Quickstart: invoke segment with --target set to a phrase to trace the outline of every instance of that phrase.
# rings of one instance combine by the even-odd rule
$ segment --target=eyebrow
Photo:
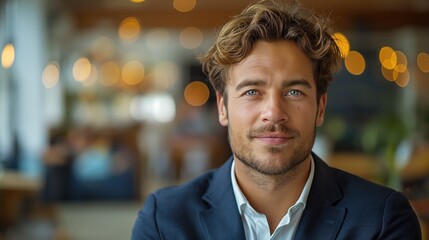
[[[236,86],[235,90],[238,91],[243,88],[250,86],[262,86],[266,85],[266,82],[262,80],[255,79],[255,80],[250,79],[246,79],[241,82]],[[308,89],[310,89],[312,88],[311,84],[307,81],[303,79],[296,79],[298,80],[284,81],[283,82],[281,86],[282,88],[286,88],[294,86],[302,86]]]
[[[282,83],[282,88],[285,88],[293,86],[302,86],[308,89],[310,89],[312,88],[311,84],[307,81],[303,79],[297,79],[299,80],[285,81]]]
[[[235,89],[237,91],[243,88],[250,86],[261,86],[266,85],[266,82],[262,80],[256,80],[246,79],[244,80],[237,85]]]

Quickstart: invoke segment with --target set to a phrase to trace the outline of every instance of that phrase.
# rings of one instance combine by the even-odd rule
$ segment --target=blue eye
[[[245,94],[251,96],[257,95],[259,93],[255,90],[248,90],[248,92],[247,90]]]
[[[303,93],[301,91],[297,90],[292,90],[288,92],[288,95],[297,96],[301,95]]]

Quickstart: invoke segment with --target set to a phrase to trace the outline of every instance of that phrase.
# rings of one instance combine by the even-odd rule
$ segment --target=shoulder
[[[139,212],[138,216],[134,224],[132,235],[132,239],[162,239],[161,235],[166,239],[187,239],[191,236],[196,234],[194,228],[199,228],[198,213],[205,208],[205,203],[201,200],[202,196],[209,185],[215,171],[211,171],[181,186],[167,187],[156,191],[152,193],[147,197],[143,207]]]
[[[344,171],[338,169],[332,168],[336,176],[337,182],[341,190],[343,196],[342,201],[344,205],[353,206],[360,211],[370,210],[374,215],[377,212],[383,215],[387,214],[391,211],[397,211],[398,207],[412,211],[408,198],[401,192],[386,186],[373,182],[367,180]]]
[[[375,194],[375,196],[382,195],[388,195],[396,191],[379,183],[371,181],[347,172],[342,170],[331,167],[331,168],[335,175],[338,182],[344,191],[349,192],[355,192],[360,193],[364,192],[369,193],[369,192]]]
[[[201,204],[205,204],[204,200],[206,196],[214,197],[217,199],[218,196],[225,192],[225,191],[231,183],[231,179],[230,174],[231,170],[232,160],[230,159],[219,168],[214,169],[186,183],[179,186],[167,187],[159,190],[151,194],[151,195],[158,203],[167,205],[167,208],[176,205],[182,206],[187,205],[199,207]],[[174,203],[172,203],[171,199],[174,199]]]
[[[362,198],[373,201],[378,199],[383,200],[389,197],[389,195],[396,192],[396,191],[392,189],[375,182],[373,182],[342,170],[332,167],[316,156],[315,159],[316,170],[315,173],[315,179],[316,185],[320,188],[338,189],[341,194],[345,199],[350,198],[355,201],[358,199]]]
[[[337,206],[344,207],[347,211],[347,217],[344,224],[352,230],[354,226],[361,229],[360,233],[370,234],[375,229],[380,239],[421,239],[419,223],[416,215],[409,202],[408,198],[401,192],[376,183],[371,182],[341,170],[333,169],[337,177],[339,185],[343,194],[343,198],[337,203]]]
[[[408,200],[403,193],[377,183],[373,182],[367,180],[347,172],[329,166],[321,160],[317,158],[316,164],[315,178],[313,184],[315,188],[314,191],[316,197],[324,197],[335,203],[335,205],[347,208],[349,212],[354,212],[358,215],[369,213],[375,216],[379,213],[379,216],[383,216],[386,210],[388,212],[391,206],[398,204],[405,206],[410,209]]]
[[[165,204],[170,206],[178,204],[179,205],[183,204],[183,202],[188,202],[193,201],[200,200],[209,187],[212,180],[217,170],[212,170],[184,184],[176,186],[171,186],[160,189],[156,191],[151,194],[154,199],[160,204]],[[174,201],[171,200],[174,199]]]
[[[343,196],[342,201],[345,203],[349,203],[350,205],[364,207],[375,206],[379,206],[380,211],[385,206],[387,201],[396,201],[396,200],[409,202],[406,198],[402,193],[387,186],[382,185],[379,183],[373,182],[342,170],[330,167],[331,170],[341,191]]]

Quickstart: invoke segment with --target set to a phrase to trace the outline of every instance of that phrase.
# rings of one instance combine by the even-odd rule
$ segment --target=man
[[[327,99],[327,87],[340,62],[340,53],[323,19],[297,5],[288,5],[273,1],[262,1],[250,6],[223,27],[215,43],[201,59],[203,67],[217,93],[217,104],[220,124],[228,127],[229,140],[233,155],[223,166],[200,177],[182,186],[159,190],[149,196],[134,225],[132,239],[322,239],[421,239],[420,227],[416,216],[406,198],[400,193],[374,184],[342,171],[328,167],[321,159],[311,152],[315,137],[315,128],[323,123]]]

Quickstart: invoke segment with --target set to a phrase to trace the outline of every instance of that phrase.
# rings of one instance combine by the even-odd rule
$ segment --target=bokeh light
[[[350,51],[347,55],[345,59],[345,66],[346,68],[351,74],[356,75],[361,75],[364,71],[366,66],[364,57],[358,52],[356,51]]]
[[[2,51],[1,61],[2,63],[3,68],[9,68],[13,65],[15,58],[15,49],[13,44],[9,43],[5,45]]]
[[[395,81],[394,77],[394,73],[393,69],[388,69],[383,66],[381,66],[381,71],[384,78],[389,81]]]
[[[184,48],[189,49],[195,49],[199,47],[203,41],[203,34],[201,30],[195,27],[188,27],[181,31],[179,38],[180,43]]]
[[[136,17],[128,17],[123,20],[120,24],[118,32],[120,38],[123,42],[128,43],[132,43],[136,41],[139,38],[141,30],[141,26],[140,23]]]
[[[124,65],[122,69],[122,78],[125,83],[129,85],[135,85],[139,83],[143,80],[145,73],[145,69],[143,64],[139,61],[135,60],[131,60]]]
[[[96,66],[93,64],[91,64],[91,68],[89,76],[85,79],[86,80],[81,81],[82,85],[86,86],[84,87],[89,87],[95,85],[96,81],[97,83],[98,75],[98,71],[97,66]]]
[[[386,46],[381,48],[379,54],[379,58],[381,65],[381,71],[384,78],[389,81],[394,82],[401,87],[406,87],[410,80],[410,74],[408,68],[408,60],[405,54],[400,51],[396,51],[390,47]]]
[[[417,65],[420,70],[421,71],[425,73],[429,73],[429,54],[424,52],[420,52],[417,57]]]
[[[398,74],[395,80],[395,82],[399,87],[403,87],[403,88],[407,86],[410,80],[410,75],[408,70],[404,71],[406,72],[398,73]]]
[[[131,2],[136,3],[141,3],[146,1],[144,0],[130,0]]]
[[[46,89],[47,88],[52,88],[58,84],[60,77],[60,71],[59,66],[57,62],[51,62],[53,63],[49,63],[44,69],[42,73],[42,82]]]
[[[386,47],[382,47],[379,53],[379,58],[380,62],[384,68],[391,70],[394,69],[397,64],[397,56],[395,52],[391,47],[385,46]]]
[[[195,81],[190,83],[186,86],[186,87],[184,91],[184,96],[185,100],[189,105],[194,106],[201,106],[206,103],[209,97],[209,90],[208,86],[204,83],[200,81]]]
[[[399,51],[395,51],[395,53],[397,60],[396,64],[394,68],[395,71],[400,73],[404,73],[407,69],[408,61],[406,56],[403,52]]]
[[[175,119],[176,112],[176,108],[175,103],[173,97],[167,94],[163,93],[156,93],[143,96],[137,96],[132,99],[130,106],[130,114],[134,119],[142,121],[146,121],[158,123],[166,123],[170,122]]]
[[[195,8],[196,4],[196,0],[173,0],[173,7],[178,11],[184,13],[192,11]]]
[[[76,81],[85,81],[90,76],[91,72],[91,64],[89,60],[87,58],[83,57],[81,58],[80,58],[74,63],[73,68],[73,76]]]
[[[350,50],[350,46],[349,41],[345,35],[341,33],[337,32],[333,34],[333,38],[338,47],[339,47],[341,54],[341,55],[344,59],[348,54]]]

